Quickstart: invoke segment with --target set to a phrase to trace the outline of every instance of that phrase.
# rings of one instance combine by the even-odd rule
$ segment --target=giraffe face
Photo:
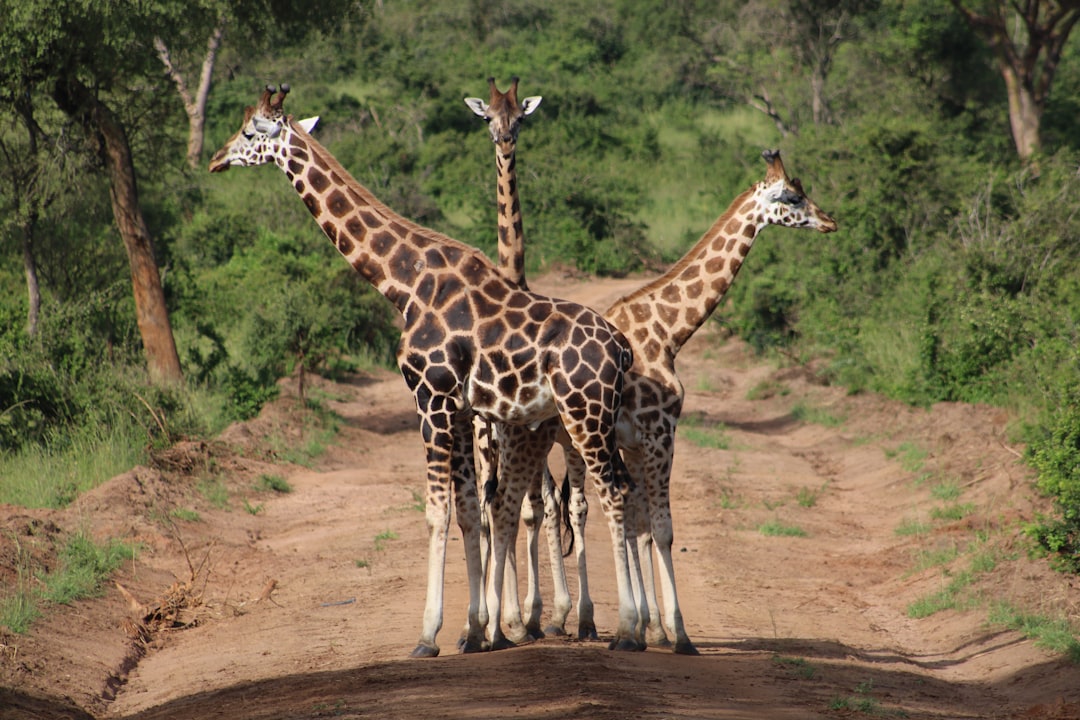
[[[786,227],[815,229],[825,234],[837,230],[837,222],[817,206],[806,194],[799,179],[789,179],[779,158],[779,153],[766,151],[763,155],[769,165],[765,180],[759,183],[755,193],[758,209],[764,209],[763,218],[767,223]]]
[[[489,129],[493,142],[506,154],[512,153],[524,118],[536,110],[540,104],[542,96],[527,97],[519,103],[517,99],[517,90],[518,78],[514,78],[511,86],[506,93],[500,92],[495,85],[493,78],[489,78],[491,94],[489,103],[485,103],[482,99],[473,97],[466,98],[465,102],[474,113],[488,123]]]
[[[223,172],[233,166],[255,166],[269,163],[284,157],[284,149],[289,131],[289,118],[282,112],[282,102],[289,89],[286,84],[275,100],[273,95],[275,89],[268,87],[264,92],[257,106],[246,108],[244,121],[240,130],[212,157],[209,168],[210,172]],[[305,131],[310,131],[318,121],[316,117],[297,122]]]

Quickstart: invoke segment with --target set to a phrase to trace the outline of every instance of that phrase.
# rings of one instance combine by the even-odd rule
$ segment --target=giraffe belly
[[[534,427],[546,420],[558,416],[558,411],[553,394],[546,384],[521,385],[514,393],[502,393],[498,388],[474,382],[469,385],[468,401],[473,411],[490,420],[515,425],[526,425]]]

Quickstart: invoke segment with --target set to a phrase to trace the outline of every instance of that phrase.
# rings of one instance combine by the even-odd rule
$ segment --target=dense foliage
[[[225,37],[208,103],[205,157],[231,134],[265,82],[290,82],[292,113],[321,116],[319,136],[356,177],[400,213],[490,252],[495,248],[494,166],[490,139],[461,98],[486,94],[486,77],[521,76],[521,92],[545,98],[522,132],[518,160],[530,273],[561,265],[604,275],[656,269],[676,259],[762,170],[760,150],[778,146],[813,198],[839,220],[841,232],[826,236],[767,229],[716,317],[763,351],[782,346],[805,357],[827,357],[833,381],[924,405],[942,401],[986,402],[1008,408],[1056,511],[1031,532],[1067,569],[1080,570],[1080,280],[1076,115],[1080,100],[1078,40],[1068,42],[1041,120],[1043,155],[1021,164],[1010,137],[1005,90],[991,51],[950,4],[924,0],[851,0],[843,3],[743,2],[416,0],[361,7],[337,30],[322,22],[295,29],[286,4],[205,2],[184,26],[170,2],[150,3],[142,22],[178,47],[197,49],[221,6],[238,18],[259,15],[258,33]],[[181,103],[163,82],[152,96],[124,68],[150,68],[156,57],[142,25],[109,30],[126,53],[146,53],[117,67],[116,87],[124,86],[124,116],[187,387],[154,390],[145,383],[124,255],[109,213],[108,188],[77,129],[52,105],[47,85],[5,115],[0,141],[7,167],[37,167],[34,184],[10,169],[0,176],[0,446],[8,456],[31,446],[61,447],[82,428],[131,417],[152,443],[177,432],[205,433],[257,411],[283,373],[391,360],[396,334],[389,306],[340,261],[273,167],[213,177],[184,163],[187,124]],[[42,293],[41,323],[29,335],[24,253],[29,222]],[[0,28],[0,54],[21,47],[26,40]],[[35,145],[20,120],[28,107],[41,132]]]

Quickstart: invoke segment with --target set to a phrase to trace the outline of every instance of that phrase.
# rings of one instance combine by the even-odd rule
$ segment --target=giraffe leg
[[[559,499],[560,493],[556,488],[549,469],[545,463],[541,485],[541,494],[544,511],[544,523],[548,542],[549,560],[552,576],[554,592],[551,621],[544,631],[546,635],[563,636],[567,635],[565,627],[567,617],[573,606],[567,583],[561,535],[562,527],[562,511]]]
[[[478,621],[480,634],[484,635],[489,618],[487,609],[485,588],[489,579],[489,563],[491,556],[490,510],[488,506],[487,494],[497,488],[498,457],[497,453],[498,441],[495,435],[495,428],[491,422],[478,416],[474,416],[472,425],[474,466],[480,505],[479,530],[480,576],[481,590],[479,594]],[[465,652],[469,642],[471,628],[467,619],[457,644],[459,652]]]
[[[526,531],[526,546],[528,553],[528,572],[527,591],[524,604],[528,611],[528,617],[525,622],[524,629],[527,636],[533,639],[545,637],[540,625],[543,611],[543,604],[539,586],[539,539],[541,522],[544,517],[544,507],[542,493],[543,469],[537,467],[531,474],[529,489],[522,506],[522,518]]]
[[[637,555],[641,574],[645,605],[643,616],[646,622],[645,631],[645,640],[649,646],[662,647],[670,647],[671,643],[665,632],[657,598],[653,559],[653,539],[646,487],[646,470],[638,453],[624,451],[624,457],[634,483],[628,496],[628,503],[631,507],[637,538]]]
[[[449,419],[445,414],[426,414],[426,408],[418,407],[427,435],[427,499],[425,516],[429,531],[428,568],[427,591],[421,636],[417,646],[411,653],[411,657],[436,657],[440,650],[435,638],[442,625],[443,600],[446,548],[450,519],[449,505],[451,462],[454,440]],[[470,604],[470,615],[473,609]]]
[[[576,451],[571,449],[566,454],[567,475],[570,486],[569,510],[569,520],[572,532],[578,579],[578,600],[577,605],[578,627],[578,638],[585,640],[599,640],[594,619],[594,607],[589,593],[587,563],[585,548],[585,528],[588,511],[588,503],[584,493],[585,469],[584,462]]]
[[[543,636],[540,626],[542,603],[538,585],[539,579],[538,529],[542,508],[541,486],[544,468],[556,435],[557,423],[549,421],[532,430],[525,428],[513,428],[512,441],[505,443],[504,457],[499,459],[512,467],[515,474],[515,487],[522,489],[523,501],[519,510],[527,531],[528,569],[528,589],[526,604],[529,609],[528,624],[522,622],[521,607],[519,603],[516,561],[516,541],[507,548],[508,555],[504,615],[511,639],[517,642],[536,639]]]
[[[481,549],[481,509],[475,471],[475,457],[471,421],[458,423],[453,456],[455,511],[462,534],[468,577],[470,601],[468,612],[468,622],[464,643],[459,649],[463,652],[473,652],[485,649],[483,643],[486,619],[480,617],[483,604],[483,559]]]
[[[672,552],[673,538],[673,528],[670,507],[670,478],[673,451],[669,443],[656,443],[647,454],[644,473],[648,483],[647,493],[652,534],[660,564],[660,576],[665,614],[663,623],[674,638],[674,653],[694,655],[700,654],[686,632],[678,601]]]

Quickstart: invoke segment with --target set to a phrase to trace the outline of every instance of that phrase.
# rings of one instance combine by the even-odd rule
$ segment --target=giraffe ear
[[[482,118],[486,117],[488,106],[482,99],[474,97],[469,97],[464,99],[464,101],[471,110],[478,116]]]
[[[303,119],[296,122],[297,125],[305,132],[310,134],[320,119],[319,115],[314,117]]]
[[[525,115],[528,115],[535,111],[539,106],[542,100],[542,96],[532,96],[524,99],[521,104],[521,107]]]

